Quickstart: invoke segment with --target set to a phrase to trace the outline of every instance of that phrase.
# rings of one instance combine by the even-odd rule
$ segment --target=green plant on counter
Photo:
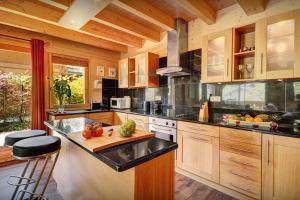
[[[70,98],[72,94],[70,83],[76,79],[76,77],[74,76],[60,75],[56,77],[51,78],[53,79],[53,85],[51,89],[52,89],[56,98],[58,105],[58,110],[59,112],[63,112],[64,111],[65,99],[66,97]]]
[[[121,125],[118,131],[121,137],[130,137],[135,131],[136,127],[136,123],[132,120],[128,120],[123,124]]]

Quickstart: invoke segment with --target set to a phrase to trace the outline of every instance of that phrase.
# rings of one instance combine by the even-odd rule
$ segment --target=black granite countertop
[[[76,132],[81,133],[86,125],[96,121],[90,119],[84,118],[71,118],[73,119],[51,120],[45,121],[44,124],[49,128],[57,132],[76,144],[86,151],[100,160],[115,170],[119,172],[124,171],[131,168],[171,151],[177,149],[178,147],[177,143],[175,143],[157,138],[154,137],[124,144],[96,152],[92,152],[77,143],[69,138],[68,134]]]
[[[91,113],[104,112],[109,112],[109,111],[140,115],[152,117],[164,118],[171,119],[179,121],[185,121],[187,122],[203,124],[217,126],[239,129],[251,131],[261,132],[261,133],[277,135],[300,138],[300,127],[294,126],[291,124],[279,124],[277,130],[269,130],[257,128],[248,127],[244,127],[232,125],[225,124],[222,120],[218,118],[212,119],[209,120],[209,122],[205,121],[200,121],[198,120],[198,116],[190,116],[178,117],[170,115],[163,114],[154,114],[148,113],[142,110],[132,109],[102,109],[98,110],[83,110],[71,111],[67,111],[64,113],[58,113],[50,112],[47,114],[52,115],[62,115],[83,114]]]

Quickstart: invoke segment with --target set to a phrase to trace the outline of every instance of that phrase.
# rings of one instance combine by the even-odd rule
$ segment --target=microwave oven
[[[126,97],[122,98],[110,98],[110,108],[119,109],[130,109],[131,107],[131,101],[130,97]]]

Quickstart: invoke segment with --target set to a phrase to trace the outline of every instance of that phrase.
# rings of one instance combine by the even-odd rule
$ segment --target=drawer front
[[[233,175],[225,170],[222,170],[221,168],[220,183],[220,184],[224,186],[239,192],[248,196],[252,197],[256,199],[261,199],[261,184],[253,182],[254,181],[249,181],[243,178]]]
[[[236,129],[220,127],[220,138],[225,139],[241,142],[251,144],[257,145],[261,145],[261,133],[256,133],[258,132],[240,130]]]
[[[193,133],[210,136],[215,137],[219,137],[219,127],[217,126],[206,125],[202,124],[192,123],[180,121],[178,121],[177,125],[179,130],[187,132]]]
[[[224,164],[221,163],[220,166],[220,174],[223,175],[229,176],[229,175],[233,177],[234,178],[238,178],[255,183],[261,185],[261,176],[260,172],[255,170],[251,170],[239,167],[231,166]]]
[[[230,140],[220,139],[220,150],[237,154],[248,157],[254,158],[260,160],[261,160],[261,146],[254,145],[238,142]]]
[[[141,123],[148,124],[149,122],[149,121],[148,117],[139,115],[136,115],[128,114],[128,119],[130,119],[136,122],[137,123]]]
[[[220,151],[220,162],[222,165],[226,165],[231,167],[235,169],[235,168],[239,168],[250,171],[255,171],[255,172],[260,174],[261,172],[261,160],[256,159],[244,156],[237,154],[224,151]]]

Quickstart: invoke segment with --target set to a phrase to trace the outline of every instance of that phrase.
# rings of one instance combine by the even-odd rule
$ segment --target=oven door
[[[166,140],[171,141],[175,143],[177,142],[176,133],[176,129],[171,128],[167,127],[160,126],[151,124],[149,124],[149,131],[155,134],[155,137]]]

